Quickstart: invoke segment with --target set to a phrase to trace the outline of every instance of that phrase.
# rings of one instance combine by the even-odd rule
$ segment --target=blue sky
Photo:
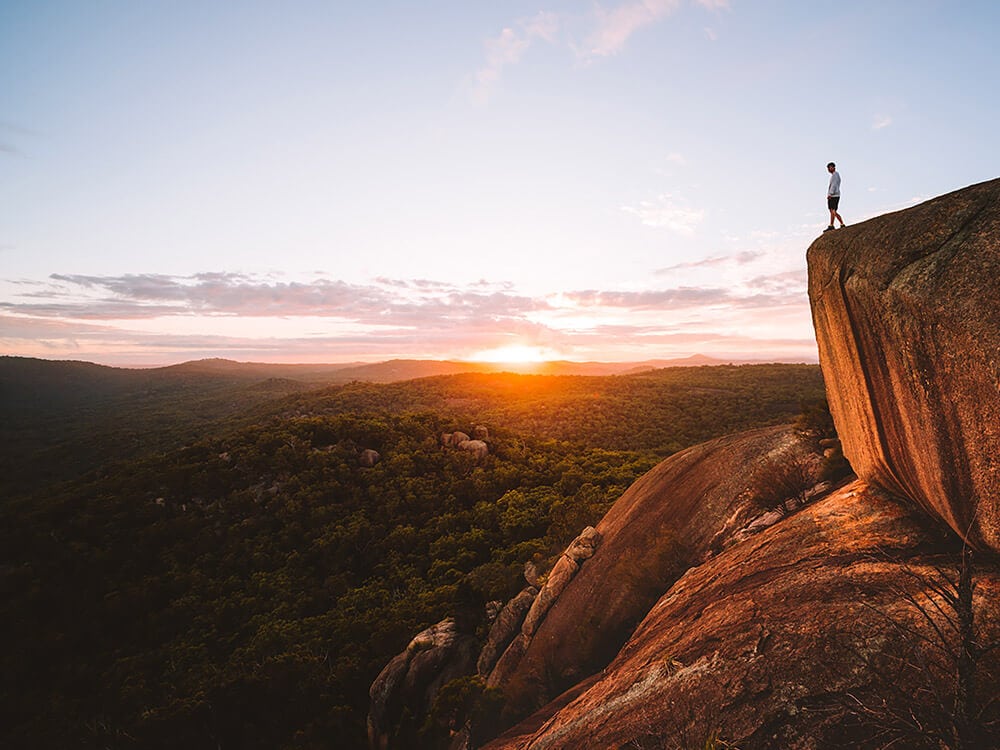
[[[214,355],[256,361],[343,361],[414,357],[453,358],[509,357],[626,360],[705,355],[808,360],[816,358],[805,288],[805,250],[826,224],[826,161],[835,160],[843,177],[842,215],[849,224],[996,176],[1000,5],[990,2],[809,2],[753,0],[635,0],[504,2],[6,2],[0,5],[0,353],[124,364],[168,363]]]

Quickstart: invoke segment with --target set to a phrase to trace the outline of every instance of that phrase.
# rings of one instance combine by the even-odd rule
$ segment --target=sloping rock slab
[[[658,602],[599,680],[532,732],[545,711],[485,746],[491,750],[549,750],[557,748],[703,747],[712,736],[721,736],[744,750],[850,747],[844,733],[845,693],[872,685],[877,657],[903,636],[890,617],[915,629],[926,627],[920,615],[900,596],[899,589],[913,587],[915,574],[932,570],[925,555],[941,546],[940,531],[907,507],[856,482],[803,509],[772,528],[692,569]],[[984,637],[997,637],[1000,577],[995,566],[977,577],[977,603],[984,613]],[[981,684],[983,695],[995,695],[997,684]],[[894,687],[905,692],[915,688],[904,681]]]
[[[845,452],[858,476],[915,501],[977,547],[1000,553],[1000,218],[1000,180],[992,180],[842,230],[824,233],[808,250],[809,293],[829,402]]]
[[[757,464],[776,454],[795,449],[798,441],[789,427],[771,427],[725,437],[687,449],[663,461],[629,487],[596,528],[602,541],[540,621],[530,641],[516,640],[497,666],[503,673],[491,675],[490,683],[504,690],[506,722],[513,723],[530,714],[579,681],[607,665],[649,609],[686,569],[703,558],[710,542],[719,543],[718,531],[729,523],[738,530],[750,513],[745,484]]]

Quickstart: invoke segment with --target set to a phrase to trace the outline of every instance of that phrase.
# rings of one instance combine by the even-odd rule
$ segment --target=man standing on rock
[[[839,207],[841,178],[836,169],[835,162],[830,162],[827,166],[828,171],[831,175],[829,184],[827,197],[828,207],[830,211],[830,225],[823,231],[829,231],[834,229],[834,223],[835,219],[839,221],[842,229],[845,225],[842,218],[837,211]]]

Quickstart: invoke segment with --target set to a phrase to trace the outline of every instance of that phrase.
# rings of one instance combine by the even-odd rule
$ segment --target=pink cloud
[[[681,5],[680,0],[641,0],[637,2],[629,2],[608,10],[598,6],[595,12],[596,28],[587,40],[588,56],[603,57],[617,54],[623,48],[630,37],[641,28],[650,25],[672,13]]]
[[[803,272],[793,271],[754,277],[733,288],[688,286],[641,290],[601,289],[575,290],[532,296],[519,293],[512,284],[482,282],[460,285],[425,279],[377,279],[364,284],[321,278],[306,282],[232,273],[203,273],[185,277],[148,274],[113,276],[53,274],[48,281],[19,283],[19,293],[0,304],[0,352],[121,361],[177,361],[208,356],[313,361],[336,361],[406,357],[458,358],[512,343],[547,347],[569,358],[623,359],[707,353],[763,352],[778,346],[782,352],[797,348],[803,358],[811,358],[814,347],[809,331]],[[774,336],[775,330],[804,331],[801,338]]]

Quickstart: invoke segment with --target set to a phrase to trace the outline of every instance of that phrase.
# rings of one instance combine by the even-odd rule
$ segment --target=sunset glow
[[[543,347],[515,344],[482,351],[471,356],[468,361],[479,362],[521,364],[551,361],[559,358],[555,351]]]
[[[270,4],[120,3],[83,4],[56,0],[0,7],[0,68],[4,73],[4,110],[0,115],[0,354],[91,360],[109,364],[165,364],[209,356],[254,361],[348,361],[414,358],[533,362],[551,359],[622,361],[705,355],[817,361],[806,289],[805,251],[826,225],[826,162],[836,160],[843,178],[842,213],[848,225],[996,175],[981,146],[993,141],[999,106],[979,91],[980,71],[1000,69],[992,30],[1000,25],[1000,4],[839,2],[837,27],[824,7],[787,1],[764,7],[743,0],[702,0],[512,3],[410,3],[379,7],[292,3],[279,13]],[[852,94],[831,99],[830,69]]]

